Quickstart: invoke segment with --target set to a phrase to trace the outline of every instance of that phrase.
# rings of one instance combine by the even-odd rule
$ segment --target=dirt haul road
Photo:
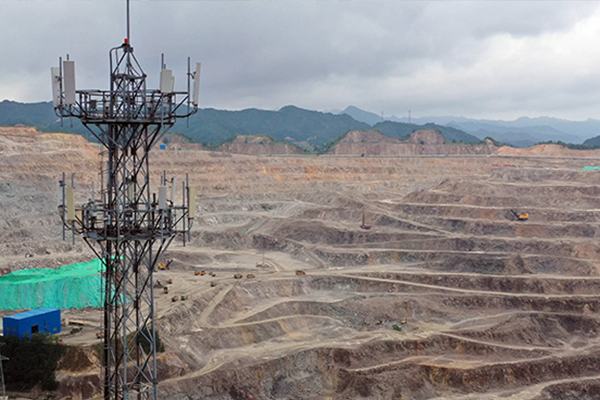
[[[190,183],[198,188],[197,216],[188,246],[175,242],[166,257],[174,260],[168,271],[157,271],[155,278],[163,284],[170,278],[169,295],[157,291],[158,328],[167,350],[159,356],[160,397],[167,399],[324,399],[510,399],[595,398],[600,391],[600,292],[598,231],[600,218],[600,174],[580,170],[595,160],[562,158],[555,148],[551,158],[515,158],[477,157],[376,158],[368,157],[249,156],[194,150],[155,150],[150,158],[155,180],[164,169],[169,175],[190,173]],[[56,266],[93,257],[80,240],[73,244],[61,241],[56,211],[55,186],[62,172],[75,173],[79,198],[83,202],[97,178],[98,148],[79,137],[39,133],[26,128],[0,129],[0,179],[3,272],[20,268]],[[87,397],[99,393],[100,388],[77,390],[100,369],[96,365],[83,372],[61,371],[61,395]],[[82,332],[64,336],[66,343],[94,343],[93,327],[85,327]],[[65,311],[65,317],[99,322],[99,310]],[[516,221],[510,210],[529,213],[529,221]],[[363,208],[369,230],[361,229]],[[185,294],[188,299],[171,302],[171,297]]]

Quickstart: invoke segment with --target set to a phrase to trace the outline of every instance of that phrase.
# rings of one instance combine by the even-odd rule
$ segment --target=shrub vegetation
[[[42,333],[35,333],[31,338],[27,337],[21,339],[16,336],[10,336],[0,337],[0,343],[5,344],[1,347],[2,355],[10,359],[3,364],[6,386],[8,390],[20,391],[29,390],[39,384],[42,390],[56,390],[58,386],[55,374],[59,361],[65,353],[67,347],[60,343],[58,338]]]

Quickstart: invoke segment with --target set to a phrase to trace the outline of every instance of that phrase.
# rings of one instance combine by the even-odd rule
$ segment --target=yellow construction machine
[[[529,218],[529,213],[515,212],[517,211],[511,210],[510,210],[512,214],[513,214],[517,221],[527,221]]]

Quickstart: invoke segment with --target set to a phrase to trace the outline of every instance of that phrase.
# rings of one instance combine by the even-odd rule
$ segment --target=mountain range
[[[179,120],[170,132],[179,134],[193,141],[209,146],[215,146],[231,140],[238,135],[258,135],[269,136],[278,141],[295,144],[307,150],[317,150],[349,131],[377,129],[388,136],[399,138],[407,137],[414,131],[424,129],[437,129],[449,140],[459,142],[480,142],[478,138],[454,128],[433,124],[422,125],[385,121],[372,126],[367,123],[357,120],[345,113],[336,114],[307,110],[292,106],[286,106],[277,111],[250,109],[238,111],[217,110],[212,108],[200,109],[187,120]],[[76,118],[70,118],[62,121],[54,113],[51,102],[30,104],[6,101],[0,102],[0,125],[12,125],[21,124],[35,126],[38,130],[72,132],[88,136],[88,131]]]
[[[348,131],[374,129],[390,137],[404,139],[416,130],[438,130],[450,141],[476,143],[487,137],[517,147],[528,147],[540,142],[555,141],[596,146],[600,145],[600,120],[589,119],[581,122],[564,120],[549,117],[531,118],[524,117],[513,121],[479,120],[462,117],[425,117],[408,119],[393,116],[383,119],[379,115],[351,106],[337,113],[331,113],[308,110],[292,106],[286,106],[277,111],[250,109],[238,111],[219,110],[210,108],[201,109],[187,120],[178,121],[171,131],[208,146],[215,146],[231,140],[238,135],[262,135],[269,136],[280,142],[293,143],[307,150],[321,149]],[[34,126],[40,130],[70,132],[89,136],[87,129],[75,118],[62,120],[53,113],[52,102],[22,103],[5,100],[0,103],[0,125],[13,125],[20,124]]]
[[[600,138],[590,142],[585,141],[600,135],[600,120],[590,119],[583,121],[572,121],[549,117],[540,117],[536,118],[522,117],[512,121],[490,120],[451,116],[437,116],[413,118],[391,116],[384,119],[389,121],[419,124],[432,123],[452,127],[470,134],[480,139],[491,137],[497,141],[517,147],[528,147],[537,143],[550,141],[589,145],[591,146],[600,144]],[[382,117],[374,113],[362,110],[354,106],[350,106],[340,112],[350,115],[356,120],[371,124],[377,121],[382,122]]]

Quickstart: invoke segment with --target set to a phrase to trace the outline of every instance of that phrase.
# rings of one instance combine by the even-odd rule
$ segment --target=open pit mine
[[[341,142],[335,156],[277,155],[267,148],[262,156],[171,146],[151,151],[152,177],[189,175],[190,186],[197,187],[196,218],[186,247],[177,239],[154,274],[157,330],[164,350],[158,354],[159,398],[167,400],[284,399],[509,399],[513,400],[591,399],[600,397],[600,292],[598,231],[600,226],[600,172],[583,168],[599,165],[599,152],[578,152],[550,145],[521,149],[483,147],[462,153],[456,144],[446,154],[432,155],[421,145],[415,156],[383,146],[385,157],[372,153],[377,146],[366,148]],[[90,262],[96,257],[82,240],[61,240],[61,227],[57,212],[56,185],[63,171],[75,174],[77,201],[85,203],[100,170],[99,146],[75,135],[39,132],[32,128],[0,128],[0,256],[0,287],[12,271],[50,268]],[[60,340],[69,346],[57,372],[58,388],[50,394],[58,399],[80,400],[101,397],[99,335],[103,310],[96,304],[80,303],[63,308]],[[38,305],[16,306],[0,310],[3,317]],[[7,393],[12,397],[41,398],[48,392]],[[81,286],[60,286],[66,299]],[[34,301],[43,290],[36,288],[23,297]],[[5,294],[15,292],[0,291],[0,306],[10,304]],[[240,152],[253,153],[240,144]]]

